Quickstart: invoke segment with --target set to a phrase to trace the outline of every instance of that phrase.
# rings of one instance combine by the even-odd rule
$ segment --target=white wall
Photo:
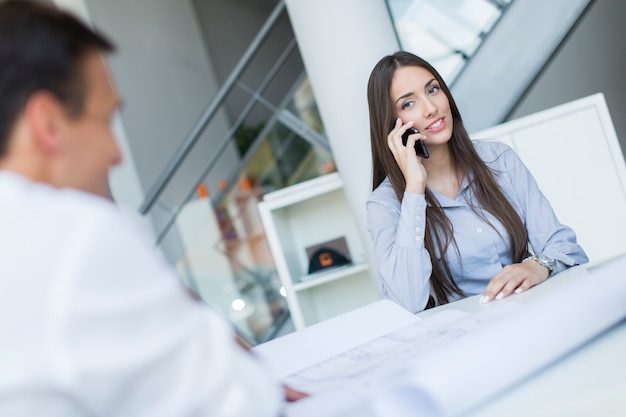
[[[626,37],[626,2],[618,0],[595,0],[589,7],[586,13],[559,50],[544,69],[516,108],[506,120],[510,120],[523,116],[563,103],[600,92],[604,93],[623,152],[626,156],[626,82],[623,77],[626,72],[626,55],[623,50],[623,41]],[[585,120],[580,120],[580,129],[586,129]]]

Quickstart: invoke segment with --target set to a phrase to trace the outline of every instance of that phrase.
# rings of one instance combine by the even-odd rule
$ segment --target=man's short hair
[[[75,17],[52,6],[30,1],[8,0],[0,3],[0,158],[7,150],[9,137],[16,119],[23,109],[29,97],[34,93],[40,91],[47,91],[53,94],[62,104],[70,117],[77,117],[82,114],[86,93],[86,85],[82,68],[82,60],[86,54],[93,51],[104,52],[113,52],[114,44],[102,35],[89,28]]]

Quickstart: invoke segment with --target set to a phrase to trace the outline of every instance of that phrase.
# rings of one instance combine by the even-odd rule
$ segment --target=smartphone
[[[415,150],[417,155],[425,158],[429,158],[429,154],[427,149],[423,141],[420,139],[415,142]],[[418,129],[411,127],[405,131],[405,132],[402,136],[403,145],[406,146],[408,138],[411,134],[419,133]]]

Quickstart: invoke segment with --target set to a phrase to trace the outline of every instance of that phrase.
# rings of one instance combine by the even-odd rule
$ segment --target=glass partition
[[[201,298],[224,313],[246,339],[253,343],[259,343],[272,338],[275,333],[281,331],[289,313],[264,230],[257,208],[265,193],[333,171],[334,167],[331,155],[313,146],[281,123],[277,123],[259,145],[233,184],[219,183],[225,193],[219,202],[213,204],[204,185],[200,184],[193,199],[188,201],[176,217],[175,227],[171,227],[162,241],[162,247],[178,246],[178,250],[169,250],[169,254],[178,253],[172,260],[189,288]]]
[[[256,104],[247,110],[247,115],[233,131],[231,140],[238,155],[236,165],[220,166],[218,161],[211,169],[205,170],[191,197],[186,199],[174,210],[161,202],[153,207],[152,215],[160,213],[164,220],[160,242],[161,248],[176,267],[187,285],[197,296],[223,313],[235,326],[242,337],[253,345],[273,338],[277,334],[291,331],[288,308],[257,207],[265,194],[336,170],[334,161],[327,146],[316,146],[326,143],[323,126],[306,76],[300,76],[281,103],[275,106],[260,99]],[[218,183],[217,192],[211,192],[207,185],[218,168],[223,178]]]
[[[159,248],[179,272],[188,288],[199,298],[223,313],[235,326],[241,336],[253,345],[293,330],[288,307],[257,207],[264,194],[334,171],[335,166],[311,88],[309,84],[283,2],[277,2],[263,26],[214,97],[207,97],[207,106],[148,194],[140,210],[150,216],[155,226]],[[232,25],[233,36],[237,36],[237,25]]]

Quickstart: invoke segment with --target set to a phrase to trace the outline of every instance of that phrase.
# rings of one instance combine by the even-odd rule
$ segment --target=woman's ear
[[[58,99],[49,92],[35,92],[28,100],[24,109],[24,115],[32,134],[33,142],[43,153],[56,153],[63,148],[63,134],[66,118],[64,110]]]

